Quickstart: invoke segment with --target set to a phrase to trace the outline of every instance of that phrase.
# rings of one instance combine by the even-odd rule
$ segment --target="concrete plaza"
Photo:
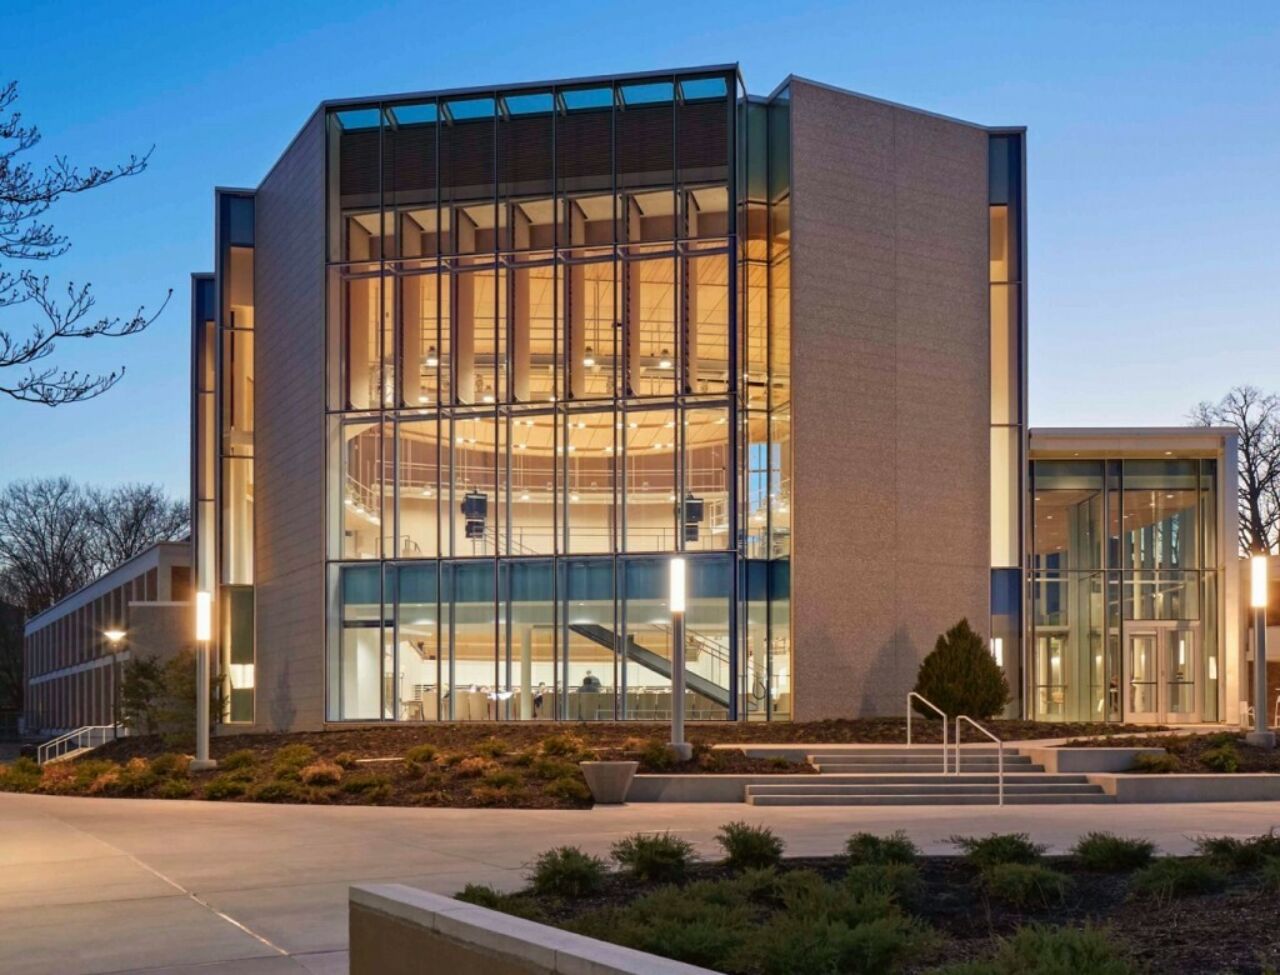
[[[1083,832],[1096,828],[1153,839],[1165,852],[1185,853],[1202,833],[1253,835],[1280,823],[1277,803],[990,807],[754,808],[739,804],[648,804],[569,811],[321,807],[0,795],[0,908],[5,920],[0,946],[0,971],[10,975],[79,975],[132,972],[196,975],[336,975],[347,972],[346,896],[351,882],[398,882],[450,894],[469,881],[520,887],[523,868],[539,851],[566,842],[603,854],[617,837],[633,831],[671,829],[714,856],[713,834],[732,818],[770,825],[786,839],[790,855],[833,854],[852,831],[906,829],[926,852],[952,852],[947,836],[1020,830],[1062,852]]]

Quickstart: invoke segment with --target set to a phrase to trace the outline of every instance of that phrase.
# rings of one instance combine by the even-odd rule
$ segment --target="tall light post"
[[[692,746],[685,739],[684,727],[685,709],[685,658],[686,560],[678,557],[670,560],[669,571],[669,606],[671,614],[672,658],[671,690],[672,696],[671,729],[671,749],[678,761],[689,761],[692,757]]]
[[[103,630],[103,635],[107,642],[112,655],[112,715],[113,737],[119,738],[120,717],[119,712],[121,696],[121,674],[118,655],[121,646],[127,635],[125,629],[115,628]]]
[[[1268,597],[1268,557],[1264,554],[1251,557],[1251,596],[1250,603],[1253,610],[1253,626],[1255,637],[1255,661],[1254,730],[1245,735],[1247,743],[1262,748],[1273,749],[1277,743],[1275,733],[1268,729],[1267,686],[1266,617]]]
[[[210,689],[209,644],[212,638],[212,593],[205,591],[197,591],[195,597],[196,677],[196,757],[189,767],[194,771],[203,771],[216,768],[217,763],[209,757]]]

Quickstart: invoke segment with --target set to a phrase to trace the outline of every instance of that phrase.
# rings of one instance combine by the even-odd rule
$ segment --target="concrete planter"
[[[621,804],[625,802],[638,766],[637,761],[586,761],[579,763],[585,778],[596,804]]]

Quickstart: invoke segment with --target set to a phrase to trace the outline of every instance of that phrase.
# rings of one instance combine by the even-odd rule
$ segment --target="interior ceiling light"
[[[668,369],[672,368],[672,363],[669,350],[664,348],[661,352],[658,364],[658,369]]]
[[[590,345],[585,350],[583,361],[583,365],[588,368],[596,366],[596,361],[594,357],[594,350]]]
[[[436,348],[433,345],[429,347],[424,363],[427,368],[436,368],[439,364],[439,359]]]

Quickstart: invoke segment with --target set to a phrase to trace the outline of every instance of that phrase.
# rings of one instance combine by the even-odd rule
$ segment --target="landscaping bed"
[[[1108,736],[1102,739],[1069,740],[1063,747],[1120,747],[1164,749],[1165,755],[1139,756],[1132,771],[1155,774],[1170,773],[1280,773],[1280,751],[1257,748],[1247,744],[1242,733],[1222,732],[1213,734]]]
[[[1089,975],[1247,973],[1272,972],[1280,961],[1280,934],[1274,923],[1280,886],[1280,837],[1203,838],[1196,857],[1162,857],[1147,843],[1092,833],[1068,856],[1047,857],[1022,834],[957,839],[966,855],[921,857],[903,834],[886,837],[854,834],[845,857],[782,859],[783,844],[766,829],[728,823],[719,834],[725,860],[696,862],[687,843],[665,834],[626,837],[612,851],[617,871],[569,846],[546,852],[529,867],[529,887],[513,895],[470,884],[458,899],[733,975],[785,975],[789,973],[946,973],[950,975]]]

